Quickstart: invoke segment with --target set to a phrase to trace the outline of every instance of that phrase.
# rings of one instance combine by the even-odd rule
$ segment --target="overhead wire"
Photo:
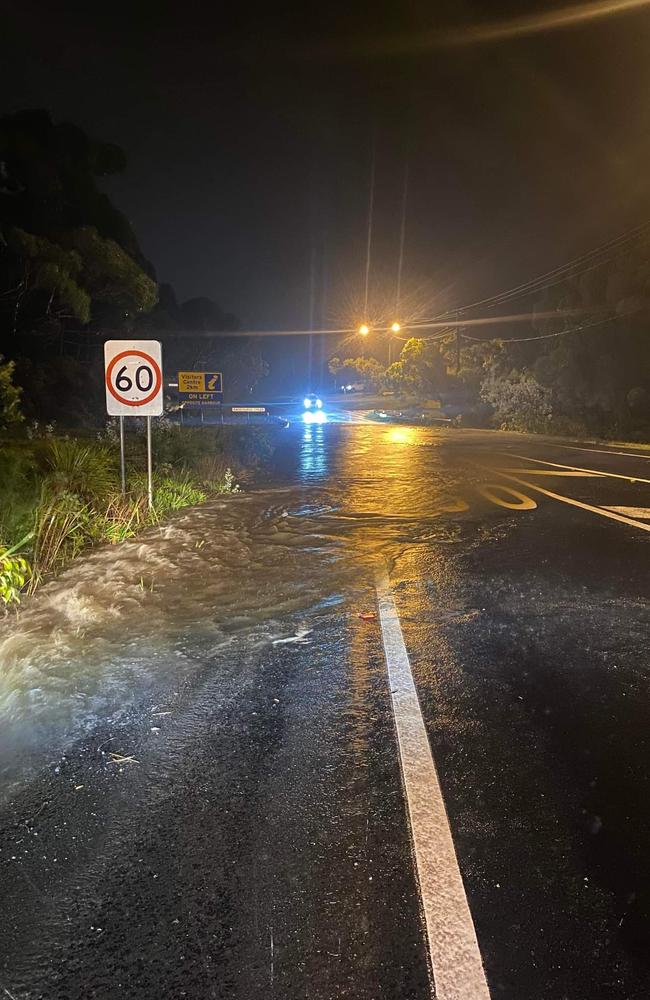
[[[507,301],[549,288],[560,283],[570,275],[576,276],[617,258],[625,246],[641,236],[646,231],[650,230],[650,219],[591,250],[586,252],[555,268],[512,288],[441,313],[431,318],[436,320],[449,317],[451,313],[460,315],[480,306],[489,307],[502,304]],[[429,322],[425,320],[423,325]]]
[[[566,278],[570,274],[582,273],[587,270],[606,262],[603,258],[612,251],[620,249],[637,238],[650,227],[650,221],[647,221],[637,227],[581,255],[562,265],[517,286],[505,291],[463,307],[465,310],[489,303],[496,305],[507,299],[521,296],[545,287],[551,287]],[[607,261],[614,259],[619,255],[615,253],[613,257],[607,257]]]
[[[625,233],[559,267],[511,289],[454,309],[452,316],[448,310],[431,319],[405,324],[404,331],[437,330],[435,334],[422,339],[429,341],[442,340],[454,334],[457,326],[464,327],[523,322],[533,319],[559,318],[578,314],[587,310],[557,310],[533,313],[529,312],[498,316],[462,318],[464,313],[479,306],[494,306],[517,297],[564,280],[568,272],[579,273],[576,269],[580,264],[588,263],[586,270],[605,261],[597,255],[606,254],[629,243],[650,228],[650,219]],[[221,337],[229,338],[248,337],[256,338],[263,337],[326,335],[356,335],[358,331],[356,327],[314,329],[272,330],[192,331],[192,336],[200,338]],[[597,320],[591,323],[550,334],[521,338],[506,338],[504,343],[522,343],[562,336],[608,322],[622,315]],[[484,342],[482,338],[460,332],[460,336],[466,341]],[[371,180],[371,199],[374,185],[374,176]],[[402,336],[395,339],[406,341],[410,337]],[[558,278],[551,283],[543,285],[550,278]],[[184,335],[171,332],[171,337]],[[367,258],[367,269],[369,273],[369,262]]]
[[[609,315],[605,318],[553,333],[530,337],[516,338],[492,338],[502,340],[503,344],[524,343],[545,340],[564,336],[583,331],[610,322],[614,319],[620,319],[633,314],[633,310],[625,313],[616,315]],[[468,341],[484,343],[488,343],[491,341],[461,333],[461,338]]]

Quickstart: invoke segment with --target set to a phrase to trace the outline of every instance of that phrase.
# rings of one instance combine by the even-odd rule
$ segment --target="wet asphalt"
[[[73,566],[58,590],[44,591],[6,642],[14,685],[39,658],[38,685],[2,702],[10,733],[0,809],[0,993],[19,1000],[93,998],[402,998],[421,1000],[432,995],[379,627],[361,616],[375,610],[373,578],[378,562],[387,563],[492,997],[638,1000],[650,995],[650,706],[648,677],[650,509],[650,453],[510,435],[369,424],[362,421],[293,426],[281,438],[272,467],[254,492],[181,519],[166,535],[169,568],[159,588],[136,587],[117,615],[108,613],[97,583],[117,549],[91,556],[92,574]],[[124,578],[141,579],[163,537],[154,532],[148,543],[123,548]],[[126,627],[137,637],[127,673],[120,638]],[[38,707],[38,739],[21,738],[29,729],[30,696]],[[246,551],[228,562],[224,550],[246,534]],[[183,571],[183,547],[195,552],[196,572]],[[176,640],[183,652],[168,669]]]

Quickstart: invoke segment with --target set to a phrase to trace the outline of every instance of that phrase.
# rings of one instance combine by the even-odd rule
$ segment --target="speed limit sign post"
[[[151,417],[163,415],[162,351],[160,342],[151,340],[110,340],[104,344],[106,400],[107,414],[120,417],[120,433],[122,492],[125,493],[124,416],[143,416],[147,418],[147,454],[149,506],[153,499],[152,484]]]

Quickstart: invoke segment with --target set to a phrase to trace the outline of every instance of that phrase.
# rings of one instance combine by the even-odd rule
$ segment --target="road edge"
[[[398,744],[402,776],[414,856],[416,875],[423,912],[428,951],[434,982],[436,1000],[491,1000],[473,921],[459,867],[443,797],[424,722],[387,568],[382,566],[375,574],[376,594]]]

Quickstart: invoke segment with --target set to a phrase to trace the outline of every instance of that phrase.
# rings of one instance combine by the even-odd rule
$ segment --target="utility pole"
[[[310,289],[309,312],[309,329],[311,332],[314,328],[315,310],[316,259],[316,248],[313,239],[313,231],[312,234],[312,242],[310,252]],[[313,388],[314,384],[313,368],[314,368],[313,350],[314,338],[312,333],[308,338],[308,385]]]
[[[401,290],[406,228],[406,221],[408,197],[409,171],[408,159],[405,164],[404,175],[401,211],[401,219],[398,263],[396,287],[396,295],[395,316],[399,320],[401,316]]]
[[[460,370],[460,363],[461,341],[460,328],[456,325],[455,336],[455,373],[458,377]]]
[[[373,126],[371,149],[371,156],[368,209],[365,273],[364,306],[364,310],[363,319],[364,323],[368,323],[369,287],[372,243],[373,223],[375,188],[375,170],[376,148],[376,134]]]

